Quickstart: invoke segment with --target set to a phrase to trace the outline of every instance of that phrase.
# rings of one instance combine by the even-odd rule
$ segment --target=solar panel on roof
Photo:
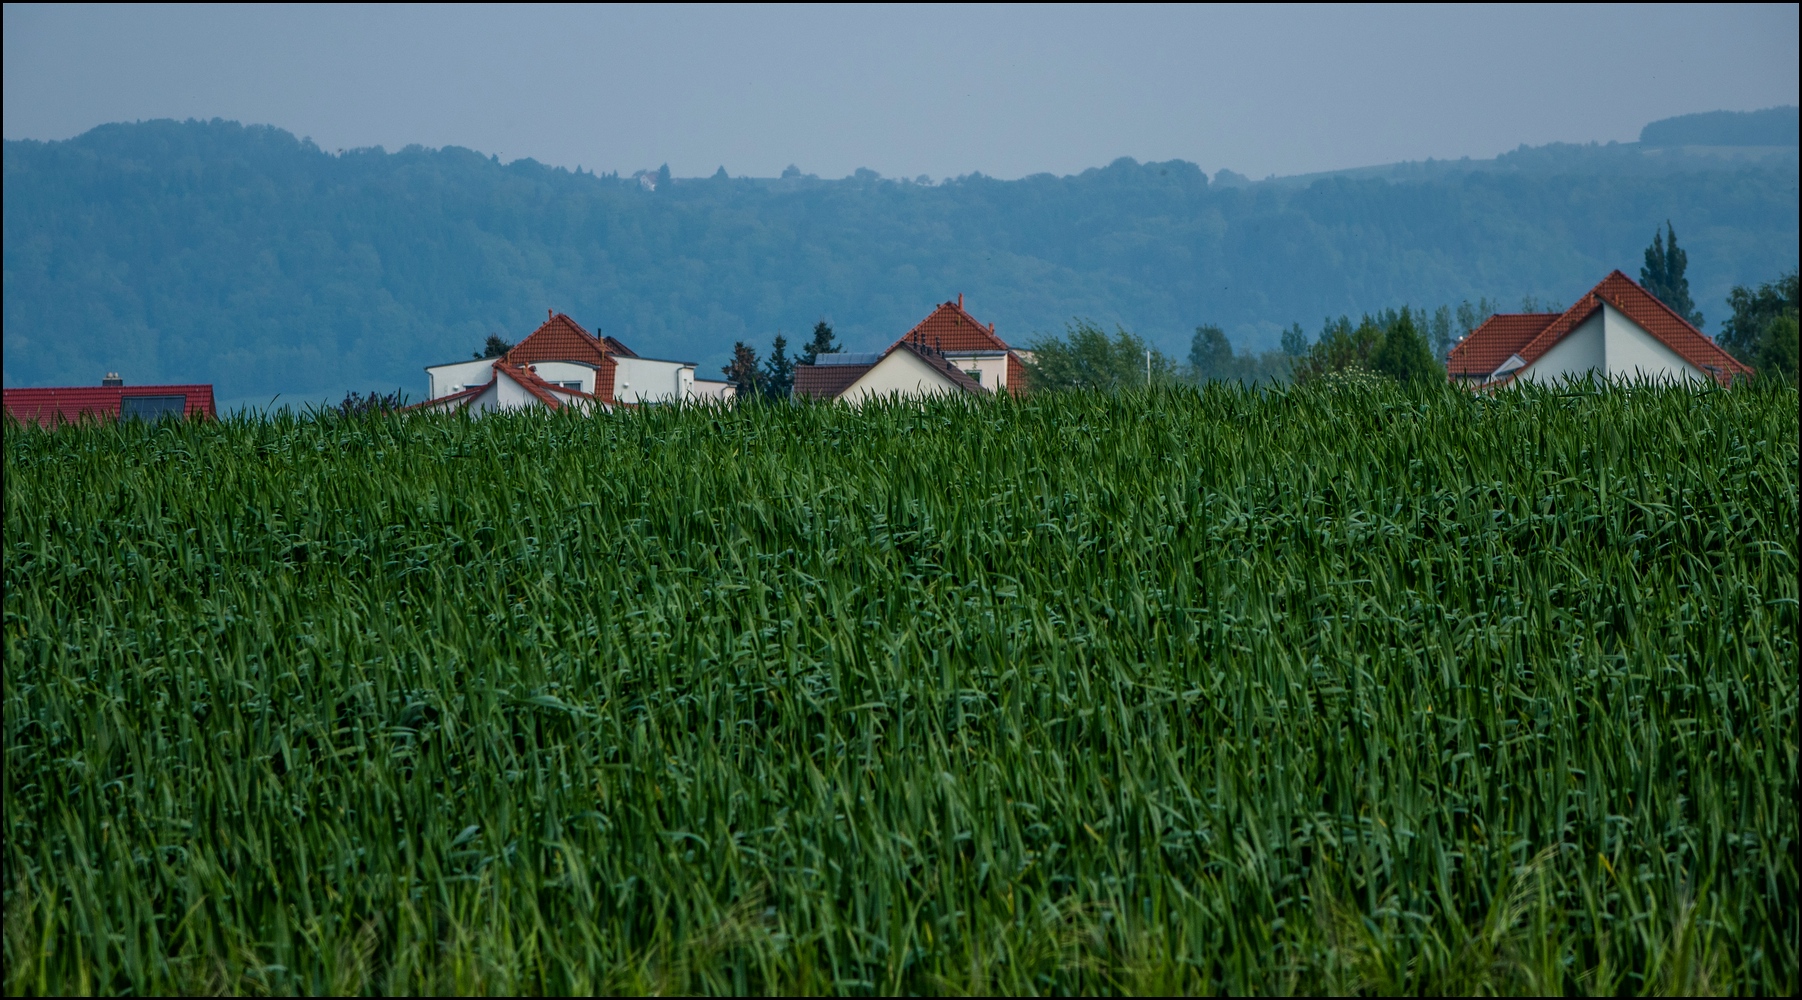
[[[814,364],[823,366],[852,365],[872,365],[879,361],[882,356],[881,352],[858,352],[850,353],[821,354],[816,356]]]
[[[155,420],[167,417],[181,417],[185,415],[186,395],[152,395],[126,396],[121,399],[120,419],[132,419]]]

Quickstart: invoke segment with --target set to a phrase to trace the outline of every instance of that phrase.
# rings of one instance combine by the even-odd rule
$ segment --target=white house
[[[1449,352],[1448,377],[1473,387],[1486,388],[1526,382],[1553,384],[1590,375],[1620,381],[1713,381],[1728,385],[1735,376],[1751,375],[1751,370],[1618,269],[1563,313],[1494,314]]]
[[[552,312],[545,323],[500,358],[461,361],[427,367],[429,399],[419,407],[429,409],[471,408],[479,411],[540,406],[555,409],[571,404],[587,409],[678,402],[731,400],[734,391],[728,382],[697,378],[694,363],[640,357],[615,338],[593,336],[566,315]]]
[[[1030,357],[1011,348],[995,334],[993,324],[983,325],[964,310],[961,294],[956,301],[940,304],[927,318],[881,353],[821,355],[813,365],[798,365],[795,370],[794,393],[810,398],[841,399],[854,404],[876,397],[919,397],[944,394],[1010,392],[1022,392],[1025,385],[1025,361]]]

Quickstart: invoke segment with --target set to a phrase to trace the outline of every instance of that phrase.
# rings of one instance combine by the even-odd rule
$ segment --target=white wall
[[[685,381],[682,375],[684,368],[688,373],[688,380],[693,378],[693,366],[686,363],[651,359],[616,357],[613,392],[615,401],[622,403],[650,403],[673,402],[684,398]]]
[[[492,379],[492,365],[495,359],[480,359],[426,367],[429,398],[436,399],[472,386],[485,384]]]
[[[689,384],[690,395],[686,398],[701,402],[725,402],[735,398],[736,387],[728,382],[691,378]]]
[[[1592,371],[1599,377],[1607,371],[1604,329],[1604,313],[1598,313],[1586,320],[1554,345],[1535,362],[1520,371],[1516,380],[1552,385],[1572,379],[1580,379]]]
[[[842,393],[839,398],[855,405],[871,398],[905,397],[914,398],[962,392],[961,388],[910,351],[896,348]]]
[[[597,372],[595,367],[584,363],[567,361],[541,361],[530,364],[529,368],[542,379],[556,386],[566,382],[577,382],[581,391],[593,394],[596,382]]]
[[[946,358],[965,372],[976,371],[980,372],[979,381],[985,389],[996,390],[1005,387],[1007,383],[1007,353],[960,354],[947,352]]]
[[[1708,380],[1708,374],[1688,363],[1678,354],[1617,310],[1604,302],[1602,316],[1605,320],[1607,373],[1610,378],[1625,381],[1657,381]]]

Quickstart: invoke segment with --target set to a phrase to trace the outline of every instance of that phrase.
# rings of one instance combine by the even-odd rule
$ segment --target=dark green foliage
[[[490,333],[487,337],[482,350],[472,356],[477,359],[488,359],[504,357],[515,345],[496,334]]]
[[[130,382],[213,381],[222,400],[422,385],[421,366],[465,357],[492,330],[514,340],[536,327],[549,307],[598,322],[641,353],[722,365],[734,340],[750,342],[828,314],[849,350],[882,349],[958,291],[1013,344],[1081,315],[1126,328],[1180,358],[1197,323],[1218,323],[1241,354],[1272,350],[1291,321],[1399,306],[1535,294],[1570,300],[1615,268],[1632,269],[1647,229],[1684,217],[1697,268],[1687,276],[1699,302],[1723,301],[1728,289],[1794,267],[1798,240],[1795,160],[1748,162],[1598,147],[1527,150],[1491,162],[1410,164],[1381,177],[1338,176],[1237,186],[1212,185],[1193,164],[1119,162],[1072,176],[1000,181],[974,175],[929,186],[881,180],[675,178],[649,193],[636,180],[496,161],[465,149],[325,152],[277,130],[204,122],[104,126],[67,142],[5,142],[3,346],[8,384],[84,384],[103,371],[121,371]]]
[[[1227,377],[1232,367],[1234,358],[1233,348],[1220,326],[1206,325],[1196,328],[1189,352],[1189,363],[1198,379],[1204,380]]]
[[[795,361],[786,353],[787,342],[784,336],[777,334],[774,338],[771,350],[762,367],[761,391],[771,399],[787,399],[793,387]]]
[[[1396,318],[1386,325],[1379,342],[1368,358],[1368,366],[1373,372],[1404,382],[1444,381],[1444,373],[1423,336],[1414,323],[1412,310],[1404,307]]]
[[[1116,392],[1168,383],[1180,377],[1175,362],[1137,336],[1119,328],[1113,338],[1092,322],[1078,320],[1069,324],[1063,337],[1041,337],[1030,345],[1032,360],[1026,364],[1030,386],[1036,391],[1093,390]]]
[[[372,392],[365,394],[347,393],[336,409],[340,416],[356,417],[393,412],[405,405],[405,397],[399,390],[385,394]]]
[[[1247,384],[1288,381],[1294,357],[1286,348],[1259,353],[1247,352],[1236,354],[1220,327],[1212,325],[1197,328],[1191,344],[1186,378],[1199,383],[1210,381],[1239,381]],[[1283,334],[1282,344],[1299,343],[1305,353],[1306,339],[1298,323]]]
[[[1349,370],[1369,371],[1371,356],[1381,344],[1382,331],[1376,320],[1366,315],[1355,328],[1348,317],[1342,316],[1335,320],[1328,319],[1305,357],[1298,360],[1295,366],[1295,379],[1304,382],[1329,374]]]
[[[1771,375],[1794,380],[1797,372],[1795,334],[1799,303],[1797,270],[1754,288],[1738,285],[1729,293],[1728,301],[1733,313],[1724,325],[1718,342],[1738,359],[1761,371],[1768,369]]]
[[[757,354],[750,345],[740,341],[734,344],[732,358],[721,370],[727,381],[734,386],[737,398],[748,401],[757,398],[760,393],[760,382],[763,377]]]
[[[593,419],[570,414],[122,424],[4,433],[4,972],[7,993],[972,993],[1795,994],[1797,990],[1797,395],[1791,387],[1497,393],[1381,383],[1365,388],[1192,389],[879,405],[648,409]]]
[[[1432,355],[1438,362],[1443,363],[1452,346],[1457,342],[1454,336],[1453,311],[1451,307],[1442,305],[1436,309],[1428,323],[1427,335],[1432,347]]]
[[[1650,123],[1642,128],[1639,141],[1646,146],[1797,146],[1799,139],[1797,106],[1783,106],[1748,112],[1717,111],[1683,115]]]
[[[844,349],[835,339],[832,327],[822,319],[814,327],[812,337],[800,357],[800,364],[813,365],[820,355],[839,353]]]
[[[1281,351],[1291,358],[1299,358],[1306,354],[1311,343],[1300,323],[1294,323],[1283,332],[1281,340]]]
[[[1793,311],[1772,321],[1767,328],[1758,353],[1758,370],[1765,372],[1768,376],[1795,382],[1798,374],[1798,316]]]
[[[1654,240],[1644,251],[1645,263],[1641,270],[1641,284],[1649,292],[1699,329],[1704,325],[1703,317],[1691,298],[1687,276],[1687,253],[1678,246],[1674,229],[1667,220],[1665,233],[1655,232]]]

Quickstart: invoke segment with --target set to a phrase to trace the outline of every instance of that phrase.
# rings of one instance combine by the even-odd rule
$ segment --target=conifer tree
[[[833,329],[826,321],[822,320],[814,327],[812,339],[806,346],[799,358],[799,364],[814,365],[821,354],[839,353],[843,348],[835,341]]]
[[[734,386],[736,398],[742,401],[754,398],[757,393],[760,379],[759,360],[753,347],[739,340],[734,346],[732,361],[721,368],[728,382]]]
[[[1300,323],[1296,322],[1283,332],[1281,342],[1283,353],[1293,358],[1298,358],[1306,355],[1309,349],[1310,341]]]
[[[1700,330],[1705,320],[1692,300],[1686,275],[1687,255],[1679,246],[1671,222],[1667,219],[1666,233],[1655,232],[1653,243],[1645,251],[1645,263],[1641,270],[1641,283],[1644,288]]]
[[[786,353],[787,340],[779,332],[774,338],[771,352],[764,364],[763,369],[762,391],[772,399],[787,399],[793,388],[795,362]]]
[[[482,350],[474,353],[473,359],[491,359],[505,356],[514,345],[496,334],[490,333],[487,338]]]
[[[1370,366],[1372,370],[1403,382],[1426,381],[1439,377],[1439,368],[1425,339],[1414,322],[1411,310],[1404,307],[1394,321],[1387,324],[1380,343],[1370,355]]]

